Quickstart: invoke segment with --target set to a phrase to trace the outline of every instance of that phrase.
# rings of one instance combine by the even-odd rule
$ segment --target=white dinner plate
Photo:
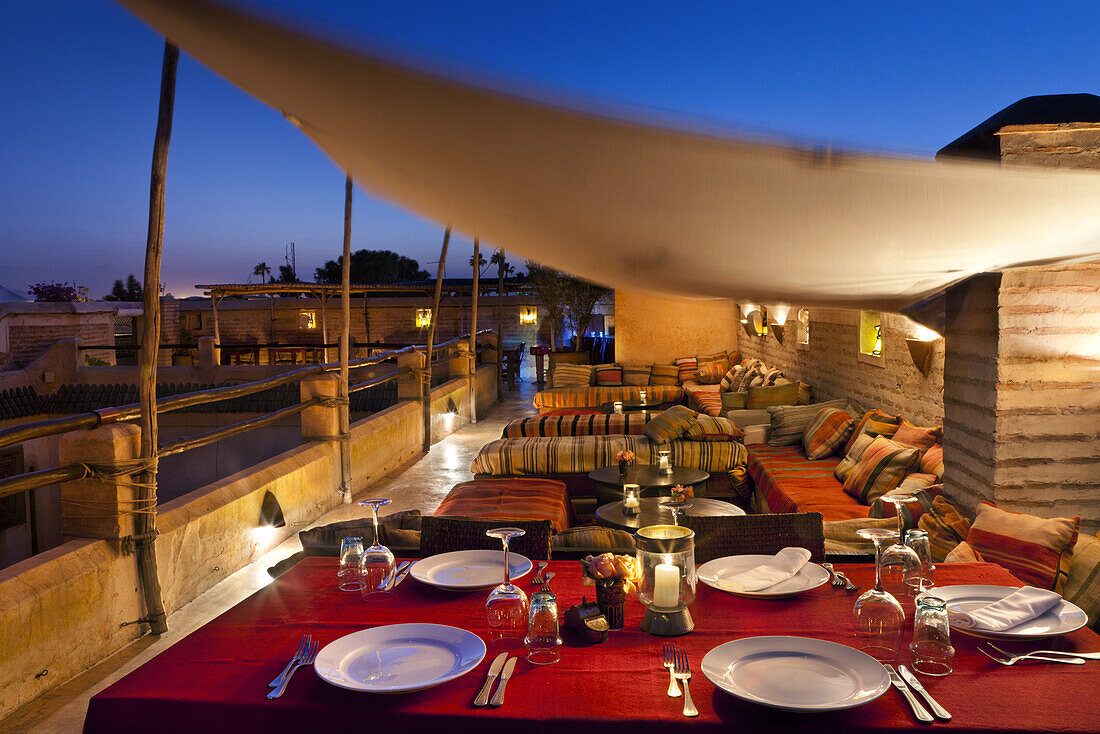
[[[352,690],[381,693],[401,693],[426,689],[456,678],[476,668],[486,654],[486,645],[477,635],[459,628],[434,624],[407,623],[383,626],[358,631],[335,640],[320,650],[314,662],[315,671],[322,679],[336,686]]]
[[[415,562],[409,572],[417,581],[442,589],[454,591],[469,591],[486,589],[504,583],[504,550],[467,550],[438,554]],[[510,577],[513,581],[522,577],[532,570],[532,562],[524,556],[510,551],[509,556]]]
[[[828,582],[830,577],[828,572],[818,564],[808,563],[794,576],[770,587],[756,591],[735,591],[720,588],[719,581],[751,569],[764,563],[773,557],[769,555],[739,555],[715,559],[701,565],[697,570],[698,578],[709,586],[735,595],[753,598],[776,598],[789,596],[816,588]]]
[[[1007,630],[997,632],[951,625],[951,629],[973,636],[992,639],[1017,640],[1035,640],[1070,633],[1086,625],[1088,620],[1085,612],[1075,605],[1063,599],[1042,615]],[[957,585],[928,589],[925,594],[943,599],[949,608],[964,612],[993,603],[1018,590],[1013,587],[986,585]]]
[[[883,665],[859,650],[833,642],[810,638],[779,636],[745,638],[725,643],[709,651],[701,662],[701,671],[714,685],[739,698],[762,705],[795,712],[831,711],[856,707],[874,700],[890,687],[889,677]]]

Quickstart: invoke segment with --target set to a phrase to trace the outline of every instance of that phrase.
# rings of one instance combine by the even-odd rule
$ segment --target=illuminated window
[[[803,308],[798,310],[796,321],[796,342],[800,345],[808,345],[810,340],[810,317],[808,309]]]
[[[317,328],[317,319],[316,312],[312,311],[304,311],[299,314],[299,330],[313,330]]]
[[[537,308],[533,306],[521,306],[519,316],[520,323],[527,325],[537,323]]]
[[[417,309],[415,317],[415,324],[417,328],[425,328],[430,326],[432,318],[432,309],[426,308],[421,309]]]

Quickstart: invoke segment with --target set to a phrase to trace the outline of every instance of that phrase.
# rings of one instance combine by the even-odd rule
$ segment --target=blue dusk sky
[[[337,33],[341,39],[417,57],[428,63],[521,86],[621,106],[637,116],[684,117],[716,127],[805,142],[926,157],[988,116],[1020,98],[1037,94],[1097,92],[1099,2],[788,2],[784,3],[556,1],[425,2],[417,0],[252,0],[246,4]],[[149,177],[164,40],[110,0],[11,0],[0,4],[0,258],[0,284],[21,291],[37,281],[75,281],[100,298],[115,279],[142,272],[148,212]],[[278,270],[288,243],[295,242],[299,274],[311,280],[314,268],[339,255],[342,239],[344,174],[280,115],[182,54],[179,69],[168,175],[163,280],[175,296],[193,295],[195,283],[245,282],[259,260]],[[391,249],[415,258],[433,274],[443,228],[356,189],[352,248]],[[471,241],[461,235],[452,245],[448,274],[465,276]]]

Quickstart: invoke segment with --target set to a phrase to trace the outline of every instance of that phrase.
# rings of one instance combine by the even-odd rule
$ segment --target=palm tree
[[[271,272],[271,268],[265,262],[261,261],[253,268],[253,275],[260,276],[260,283],[267,283]]]

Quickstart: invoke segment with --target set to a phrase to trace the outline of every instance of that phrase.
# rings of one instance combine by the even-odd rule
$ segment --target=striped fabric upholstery
[[[837,462],[834,457],[812,462],[806,460],[800,446],[773,447],[764,445],[753,445],[750,450],[747,468],[751,479],[755,482],[757,495],[763,502],[762,510],[778,513],[805,512],[821,512],[828,521],[867,517],[868,508],[842,491],[840,485],[832,475]]]
[[[862,454],[866,449],[874,440],[871,436],[864,434],[857,439],[837,466],[834,472],[835,478],[843,484],[847,480]]]
[[[895,505],[882,499],[887,496],[902,496],[911,497],[916,501],[904,504],[900,508],[906,528],[916,528],[921,516],[930,509],[935,498],[943,494],[943,485],[934,483],[935,479],[933,475],[911,474],[897,487],[874,501],[871,505],[868,516],[873,518],[896,517]],[[925,484],[926,478],[930,478],[931,482]]]
[[[822,408],[806,427],[804,431],[802,443],[807,459],[814,460],[825,458],[832,455],[840,445],[844,443],[853,428],[855,420],[850,414],[839,408]]]
[[[845,447],[845,454],[858,436],[865,433],[874,436],[883,436],[890,439],[901,425],[901,418],[897,416],[891,416],[879,410],[870,410],[864,414],[856,425]]]
[[[935,562],[942,562],[950,551],[967,538],[971,523],[948,498],[942,495],[935,498],[930,508],[921,515],[917,526],[928,533],[932,557]]]
[[[977,563],[984,562],[984,559],[964,540],[948,553],[944,559],[943,563]]]
[[[1027,514],[1003,510],[987,502],[980,502],[975,519],[965,540],[985,561],[1000,564],[1025,583],[1041,588],[1062,592],[1072,561],[1074,547],[1077,542],[1080,517],[1046,519]]]
[[[597,435],[641,435],[645,424],[653,414],[646,411],[624,413],[544,416],[512,420],[506,425],[503,432],[503,438],[542,437]]]
[[[686,381],[691,380],[698,368],[698,363],[695,357],[680,358],[673,361],[676,366],[678,371],[678,383],[682,386]]]
[[[780,446],[797,445],[801,443],[805,428],[821,409],[826,407],[843,408],[848,404],[844,398],[806,406],[771,406],[767,408],[771,418],[771,436],[768,442],[768,446]]]
[[[932,448],[937,442],[942,432],[942,427],[919,427],[903,419],[901,424],[892,438],[895,442],[920,449],[926,451]]]
[[[691,380],[683,385],[687,400],[688,407],[701,413],[715,417],[723,415],[722,400],[719,385],[702,385]]]
[[[730,368],[727,352],[723,351],[712,354],[696,356],[697,365],[697,369],[702,369],[709,365],[717,365],[721,367],[721,374],[724,374]]]
[[[605,364],[603,365],[598,365],[594,368],[595,386],[622,386],[624,373],[622,366],[615,364]]]
[[[710,363],[700,367],[695,371],[694,379],[697,383],[705,385],[718,385],[722,380],[727,370],[724,363]]]
[[[797,405],[807,405],[812,403],[814,395],[812,386],[806,383],[800,381],[797,382],[798,388]]]
[[[722,392],[734,390],[734,384],[740,385],[741,374],[745,371],[743,366],[736,364],[726,372],[719,384]]]
[[[651,364],[650,385],[657,386],[679,386],[679,368],[675,365]]]
[[[535,395],[533,405],[541,412],[565,408],[598,408],[604,403],[616,401],[640,401],[640,387],[630,386],[620,387],[592,387],[558,388],[541,391]],[[684,390],[677,386],[647,386],[647,401],[654,403],[678,403],[684,400]]]
[[[765,371],[764,376],[764,384],[767,386],[775,385],[777,380],[782,377],[782,371],[774,367]]]
[[[943,451],[943,447],[937,444],[933,446],[925,452],[920,461],[920,472],[928,474],[934,474],[938,479],[942,481],[944,472]]]
[[[902,446],[882,437],[877,437],[863,453],[854,469],[844,484],[844,491],[857,498],[865,504],[869,504],[887,492],[897,487],[902,480],[919,461],[919,450]]]
[[[683,406],[673,406],[654,417],[644,426],[643,433],[646,437],[658,444],[668,443],[681,436],[695,421],[696,412]]]
[[[465,516],[483,519],[508,520],[550,520],[555,532],[560,532],[569,527],[569,503],[565,484],[560,481],[543,478],[525,478],[489,479],[483,478],[460,483],[454,486],[434,512],[433,516]]]
[[[683,439],[694,441],[737,441],[744,437],[743,431],[726,418],[703,415],[698,415],[694,423],[683,433]]]
[[[1063,597],[1086,612],[1091,627],[1096,630],[1100,621],[1100,539],[1081,533],[1073,552],[1073,562],[1062,592]]]
[[[554,367],[550,381],[555,388],[567,387],[582,387],[591,385],[593,370],[593,365],[584,365],[564,363]]]
[[[650,384],[651,372],[651,365],[642,365],[640,366],[623,366],[622,384],[628,386],[647,386]]]
[[[786,384],[756,387],[750,387],[747,394],[746,405],[747,409],[765,409],[772,406],[783,405],[797,405],[798,393],[798,386],[795,382]]]
[[[756,367],[749,367],[742,374],[740,383],[736,386],[736,391],[743,392],[747,391],[749,387],[763,382],[763,374],[762,370]]]

